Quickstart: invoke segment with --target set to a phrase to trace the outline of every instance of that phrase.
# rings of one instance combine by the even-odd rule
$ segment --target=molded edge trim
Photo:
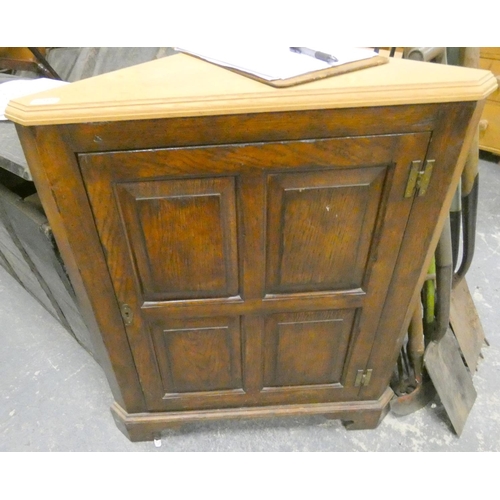
[[[485,99],[499,86],[491,71],[456,67],[443,68],[438,65],[405,60],[396,60],[373,68],[289,88],[275,89],[237,74],[181,54],[79,81],[67,86],[12,100],[7,107],[6,116],[13,121],[22,125],[39,125],[166,118],[324,109],[335,109],[374,106],[474,101]],[[174,78],[167,88],[157,83],[170,75]],[[34,97],[45,102],[41,105],[32,104]],[[425,74],[425,78],[417,78],[421,74]],[[197,81],[208,82],[205,86]],[[407,76],[397,79],[402,74]]]

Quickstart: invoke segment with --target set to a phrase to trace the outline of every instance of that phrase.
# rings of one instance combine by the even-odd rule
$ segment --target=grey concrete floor
[[[113,401],[104,373],[90,355],[73,340],[60,324],[0,267],[0,451],[314,451],[500,451],[500,333],[498,327],[500,317],[499,302],[500,274],[500,168],[495,157],[480,161],[480,199],[475,259],[467,278],[490,346],[483,349],[484,356],[474,377],[478,396],[460,439],[453,434],[442,405],[437,399],[421,410],[405,417],[398,417],[390,413],[376,430],[346,431],[339,421],[326,420],[322,417],[285,418],[261,420],[226,421],[192,424],[178,431],[168,431],[163,434],[161,447],[156,447],[152,442],[130,443],[116,427],[108,409]]]

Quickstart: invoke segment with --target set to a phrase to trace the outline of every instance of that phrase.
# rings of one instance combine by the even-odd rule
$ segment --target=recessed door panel
[[[278,314],[269,316],[266,320],[265,327],[265,345],[264,382],[266,387],[340,383],[354,317],[354,311],[321,311]]]
[[[267,290],[270,294],[297,291],[337,290],[361,287],[366,266],[370,242],[373,235],[386,167],[374,167],[340,171],[299,172],[291,174],[270,175],[268,183],[268,213],[267,236],[268,240],[267,269]]]
[[[152,182],[139,182],[118,184],[116,188],[117,200],[120,208],[122,225],[137,267],[137,274],[146,301],[235,295],[238,291],[234,185],[233,177],[213,179],[171,180]]]
[[[164,391],[166,395],[171,394],[192,392],[220,391],[241,388],[241,350],[239,318],[200,318],[188,320],[166,321],[161,324],[154,324],[151,329],[155,351]]]

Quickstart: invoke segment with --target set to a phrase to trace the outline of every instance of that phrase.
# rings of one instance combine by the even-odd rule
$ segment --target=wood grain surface
[[[215,65],[184,54],[183,53],[79,81],[60,88],[13,100],[8,105],[5,115],[13,121],[25,125],[59,124],[157,118],[256,113],[275,111],[343,108],[441,102],[474,101],[483,99],[497,88],[496,80],[490,71],[391,58],[389,63],[285,89],[276,89]]]

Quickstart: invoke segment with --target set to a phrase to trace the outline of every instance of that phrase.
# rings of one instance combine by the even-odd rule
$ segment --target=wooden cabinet
[[[481,70],[424,68],[437,89],[420,102],[413,83],[424,64],[401,60],[359,72],[358,80],[346,75],[290,89],[277,90],[184,55],[143,65],[139,74],[133,68],[115,73],[115,78],[131,82],[113,119],[105,114],[117,103],[100,96],[92,118],[83,116],[92,107],[79,101],[93,89],[106,89],[107,75],[66,87],[76,94],[59,94],[64,110],[55,105],[40,109],[19,100],[11,104],[8,116],[22,124],[18,128],[41,197],[97,345],[116,400],[112,410],[119,427],[133,440],[148,439],[166,426],[202,419],[321,414],[347,421],[350,428],[374,428],[386,413],[392,394],[388,383],[423,279],[459,179],[467,147],[481,111],[480,101],[495,87],[493,76]],[[391,89],[399,96],[397,105],[381,104],[387,93],[371,79],[386,81],[400,67],[407,80]],[[137,115],[134,111],[133,86],[148,73],[152,85]],[[458,102],[445,102],[450,80],[457,78],[471,81]],[[155,94],[154,83],[164,70],[180,79]],[[179,90],[185,77],[192,79],[193,73],[201,75],[192,89]]]
[[[500,155],[500,92],[497,88],[497,91],[491,94],[488,98],[481,119],[479,137],[479,145],[480,149]],[[480,49],[480,68],[490,70],[500,82],[500,47],[485,47]]]

